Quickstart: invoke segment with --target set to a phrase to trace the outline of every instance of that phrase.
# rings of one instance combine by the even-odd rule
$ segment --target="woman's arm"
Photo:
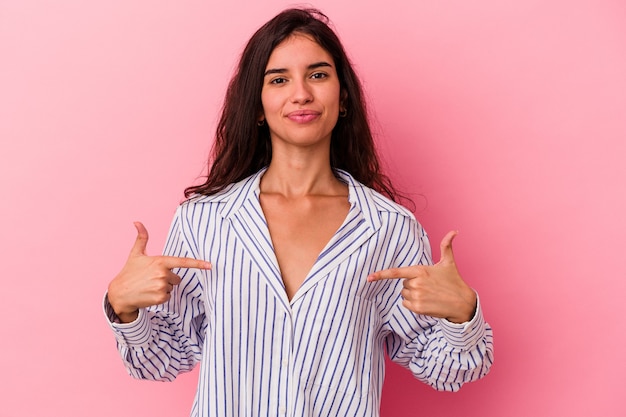
[[[419,379],[438,390],[457,391],[463,383],[478,379],[487,374],[493,362],[493,336],[491,328],[484,320],[478,296],[463,280],[457,270],[452,250],[452,241],[456,233],[451,231],[441,242],[441,259],[436,265],[431,265],[428,239],[420,226],[416,224],[412,236],[407,236],[408,244],[398,263],[399,267],[376,272],[367,277],[370,282],[388,280],[388,296],[394,299],[392,306],[385,314],[383,320],[383,331],[389,332],[385,339],[387,351],[391,359],[409,369]]]
[[[128,372],[135,378],[159,380],[173,380],[179,372],[189,371],[200,359],[205,321],[202,297],[201,270],[211,268],[208,262],[190,258],[191,253],[179,227],[178,213],[172,224],[163,256],[147,257],[145,250],[148,237],[147,232],[141,223],[135,223],[139,234],[126,264],[120,273],[111,283],[104,302],[105,314],[116,337],[118,348]]]

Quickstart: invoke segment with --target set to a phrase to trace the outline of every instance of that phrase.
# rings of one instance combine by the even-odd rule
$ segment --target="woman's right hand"
[[[197,259],[166,256],[147,256],[146,249],[148,238],[148,232],[142,223],[136,221],[134,224],[138,232],[136,240],[130,252],[129,258],[120,272],[110,283],[108,289],[108,300],[121,322],[126,323],[134,321],[138,315],[138,309],[163,303],[169,301],[173,287],[181,282],[181,278],[172,272],[172,268],[186,268],[211,269],[211,263]]]

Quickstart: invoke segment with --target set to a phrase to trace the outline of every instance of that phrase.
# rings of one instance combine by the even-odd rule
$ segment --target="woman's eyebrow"
[[[320,62],[315,63],[308,66],[307,68],[310,70],[315,69],[321,67],[331,67],[333,66],[329,63],[324,61],[320,61]]]
[[[308,65],[306,69],[311,70],[316,69],[322,67],[331,67],[333,66],[329,63],[325,61],[321,61]],[[288,69],[284,68],[273,68],[265,71],[264,76],[270,75],[273,74],[278,74],[288,72]]]

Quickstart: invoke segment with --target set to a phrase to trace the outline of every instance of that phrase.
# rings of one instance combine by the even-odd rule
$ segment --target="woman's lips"
[[[310,110],[298,110],[287,114],[288,119],[297,123],[307,123],[312,121],[318,118],[320,114],[319,112]]]

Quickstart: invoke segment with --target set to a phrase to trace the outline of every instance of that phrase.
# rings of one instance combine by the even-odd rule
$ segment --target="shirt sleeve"
[[[180,276],[182,282],[172,290],[170,302],[138,310],[139,314],[136,320],[130,323],[120,323],[106,296],[104,298],[104,313],[116,339],[118,351],[129,374],[135,378],[165,381],[172,381],[179,373],[191,370],[201,358],[206,324],[205,310],[202,298],[203,289],[202,282],[203,271],[195,269],[173,269],[174,273]],[[182,257],[194,257],[181,232],[180,207],[170,228],[163,255]]]
[[[388,332],[385,339],[386,348],[391,360],[410,370],[415,377],[437,390],[446,391],[458,391],[464,383],[476,380],[487,374],[493,362],[493,336],[491,328],[484,320],[481,305],[479,300],[474,316],[469,322],[458,324],[441,319],[415,314],[403,306],[400,292],[402,288],[401,280],[389,281],[388,295],[392,301],[383,318],[384,331]],[[404,246],[399,250],[395,266],[424,265],[432,264],[428,238],[420,225],[413,220],[414,224]]]

